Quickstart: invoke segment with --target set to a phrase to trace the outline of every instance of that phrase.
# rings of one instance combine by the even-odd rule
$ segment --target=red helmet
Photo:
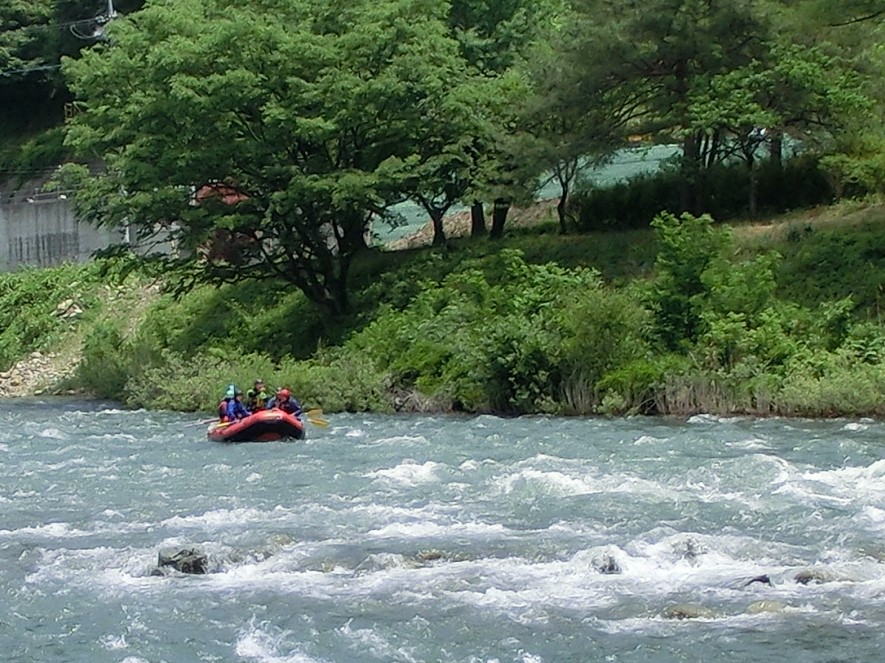
[[[290,397],[290,393],[288,389],[284,388],[279,390],[278,395],[281,398],[288,398]]]

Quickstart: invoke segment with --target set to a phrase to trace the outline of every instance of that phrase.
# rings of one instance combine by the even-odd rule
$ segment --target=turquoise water
[[[580,661],[877,661],[885,643],[885,460],[885,423],[869,421],[808,421],[696,418],[690,420],[402,417],[330,415],[330,428],[312,428],[305,442],[226,445],[207,442],[204,428],[185,415],[121,411],[111,406],[70,401],[0,403],[0,653],[2,661],[175,662],[373,662],[546,663]],[[196,546],[209,558],[209,574],[152,576],[159,549]],[[668,610],[683,603],[708,611],[702,619],[668,620]],[[823,583],[798,584],[796,573],[812,570]],[[766,573],[774,586],[747,581]],[[763,600],[769,611],[752,611]]]

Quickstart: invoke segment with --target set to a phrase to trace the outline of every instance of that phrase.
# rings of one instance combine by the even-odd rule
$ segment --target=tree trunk
[[[432,244],[434,247],[445,246],[447,241],[443,226],[443,213],[440,211],[434,211],[430,213],[434,232]]]
[[[567,222],[567,210],[569,191],[569,183],[561,180],[561,196],[557,205],[557,211],[559,219],[560,229],[560,235],[566,235],[568,231]]]
[[[749,171],[749,215],[751,220],[756,220],[758,212],[758,174],[754,158],[748,161]]]
[[[771,134],[769,149],[771,163],[780,171],[783,167],[783,130],[777,129],[772,131]]]
[[[700,173],[698,137],[694,134],[689,134],[683,139],[682,187],[680,199],[681,211],[698,214],[699,200],[699,179]]]
[[[505,198],[498,198],[494,201],[492,226],[490,234],[490,238],[495,239],[500,239],[503,235],[504,228],[507,216],[510,206],[510,200]]]
[[[358,253],[368,249],[367,238],[368,222],[361,213],[349,222],[341,224],[342,242],[343,246],[339,247],[340,251],[352,254]]]
[[[483,237],[487,235],[486,224],[483,203],[480,201],[474,201],[471,207],[471,237]]]

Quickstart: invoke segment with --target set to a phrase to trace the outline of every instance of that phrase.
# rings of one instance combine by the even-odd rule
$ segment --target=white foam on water
[[[354,629],[350,620],[345,625],[337,629],[337,633],[350,643],[354,649],[361,652],[366,651],[376,658],[385,661],[409,663],[420,663],[420,659],[416,658],[414,647],[398,647],[373,629],[367,628]]]
[[[651,495],[660,500],[677,500],[684,496],[684,491],[659,482],[625,474],[609,473],[601,475],[584,468],[575,468],[568,471],[554,470],[525,469],[494,478],[491,488],[491,496],[517,494],[525,491],[559,497],[598,494],[614,495],[621,494],[628,494],[632,496]]]
[[[866,526],[869,528],[879,532],[885,531],[885,508],[882,508],[868,505],[861,510],[859,516],[866,521]]]
[[[246,477],[245,481],[248,483],[253,483],[261,481],[263,477],[260,473],[254,472]]]
[[[291,635],[288,631],[275,636],[270,634],[267,625],[256,625],[252,623],[247,630],[239,635],[235,644],[234,650],[237,656],[246,661],[253,661],[259,663],[326,663],[323,659],[312,657],[297,648],[284,653],[283,650],[292,647],[285,642]]]
[[[594,617],[587,621],[601,631],[610,635],[631,634],[644,634],[662,637],[669,637],[687,631],[694,632],[713,624],[725,628],[730,632],[737,632],[759,630],[779,630],[783,622],[821,615],[820,611],[811,606],[785,604],[782,609],[768,612],[746,613],[747,609],[755,600],[748,596],[745,600],[722,606],[708,606],[701,603],[697,605],[711,610],[712,616],[680,620],[664,618],[664,613],[667,607],[680,601],[673,601],[662,603],[646,615],[634,616],[621,619],[603,619]]]
[[[468,422],[471,427],[482,428],[493,428],[497,429],[501,427],[502,422],[506,420],[496,416],[484,414],[475,417]]]
[[[47,428],[40,431],[37,435],[39,437],[51,439],[62,440],[66,440],[70,439],[69,435],[63,431],[57,428]]]
[[[161,521],[159,525],[163,527],[177,529],[197,529],[210,532],[238,527],[247,526],[254,528],[258,523],[264,524],[273,523],[293,523],[298,517],[291,509],[277,504],[270,510],[254,508],[218,509],[190,515],[177,515]]]
[[[659,438],[648,435],[642,435],[633,442],[634,446],[638,446],[655,445],[667,442],[667,440],[663,438]]]
[[[479,470],[483,467],[495,467],[499,466],[498,461],[490,458],[486,458],[484,459],[469,459],[462,462],[458,468],[461,472],[466,473],[474,472]]]
[[[413,487],[423,484],[439,482],[438,470],[445,467],[441,463],[430,461],[420,464],[412,460],[407,460],[394,467],[365,473],[363,477],[384,481],[390,484]]]
[[[543,657],[526,652],[521,652],[521,659],[522,663],[545,663],[545,659]]]
[[[728,419],[719,416],[706,414],[697,414],[699,415],[694,415],[688,418],[687,423],[692,424],[699,424],[722,423],[728,421]]]
[[[349,430],[345,433],[345,437],[352,438],[361,438],[368,437],[368,434],[364,429],[354,428]]]
[[[727,443],[727,447],[732,448],[750,451],[771,451],[771,446],[769,442],[763,439],[753,437],[743,440],[732,441]]]
[[[501,524],[469,523],[444,523],[425,521],[413,522],[393,522],[368,531],[362,536],[380,539],[388,539],[417,540],[431,538],[451,538],[484,539],[503,536],[510,531]]]
[[[817,481],[844,491],[859,499],[864,498],[868,500],[873,499],[879,503],[885,505],[885,458],[874,462],[869,466],[846,467],[835,470],[825,470],[818,472],[808,472],[803,476],[810,480]]]
[[[119,432],[121,433],[108,433],[100,435],[89,435],[86,439],[97,441],[112,441],[129,442],[134,443],[139,441],[138,437],[130,434]]]
[[[86,417],[101,416],[132,415],[136,414],[149,415],[149,411],[144,409],[130,410],[126,410],[115,408],[106,408],[95,411],[74,411],[70,414],[80,415]]]
[[[564,496],[584,495],[602,492],[605,488],[597,477],[574,477],[558,471],[547,471],[528,469],[501,477],[496,482],[496,486],[502,494],[510,494],[518,491],[526,487],[533,487],[540,488],[541,492]]]
[[[124,635],[107,635],[100,640],[103,647],[110,651],[127,649],[128,645]]]
[[[57,522],[34,526],[28,526],[12,530],[0,529],[0,538],[19,539],[69,539],[90,536],[93,532],[71,527],[70,524],[62,522]]]
[[[845,424],[841,430],[852,432],[860,432],[865,431],[869,429],[869,425],[865,423],[855,422],[851,422]]]
[[[78,457],[55,463],[48,463],[44,462],[39,464],[40,469],[55,472],[66,469],[70,467],[83,466],[87,464],[86,458]]]
[[[402,435],[389,437],[379,438],[364,446],[376,447],[377,446],[390,446],[403,447],[424,446],[430,443],[428,439],[422,435]]]
[[[773,492],[773,494],[791,496],[798,504],[821,504],[844,508],[855,504],[885,507],[885,460],[879,460],[866,467],[845,467],[833,470],[805,471],[793,470],[788,477],[778,481],[779,485]]]

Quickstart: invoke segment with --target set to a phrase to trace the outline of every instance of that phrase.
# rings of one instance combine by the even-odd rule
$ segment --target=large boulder
[[[182,573],[189,574],[204,574],[208,573],[208,559],[206,555],[199,551],[194,549],[168,549],[159,551],[158,558],[158,570],[161,575],[164,570],[173,569]]]

